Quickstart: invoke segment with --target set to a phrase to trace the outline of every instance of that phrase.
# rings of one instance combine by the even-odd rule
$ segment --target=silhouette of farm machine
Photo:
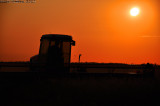
[[[71,47],[71,45],[75,46],[75,41],[73,41],[71,36],[67,35],[53,34],[47,34],[42,36],[40,40],[40,45],[39,54],[34,56],[30,58],[30,68],[32,71],[45,72],[43,71],[55,72],[69,72],[70,66]]]
[[[106,74],[104,75],[111,74],[119,74],[117,75],[123,74],[127,75],[125,74],[132,75],[130,74],[141,75],[147,74],[150,75],[154,75],[154,70],[155,70],[153,65],[148,63],[149,64],[140,65],[136,65],[118,64],[105,64],[97,63],[93,64],[89,63],[73,63],[70,65],[71,50],[71,46],[75,46],[75,41],[73,41],[71,36],[67,35],[53,34],[47,34],[42,36],[40,40],[40,45],[39,54],[34,56],[30,58],[30,69],[31,71],[40,72],[46,72],[65,73],[69,73],[96,74]]]

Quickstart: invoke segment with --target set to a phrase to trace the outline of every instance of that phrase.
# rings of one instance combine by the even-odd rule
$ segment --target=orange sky
[[[0,61],[29,61],[30,57],[38,53],[40,44],[40,37],[44,34],[52,33],[55,34],[65,34],[72,35],[74,40],[76,41],[76,46],[72,47],[72,51],[71,62],[78,62],[78,55],[82,53],[81,62],[99,62],[126,63],[132,63],[136,64],[147,63],[147,62],[160,64],[160,51],[159,47],[160,43],[160,0],[51,0],[36,0],[36,3],[0,3],[0,52]],[[132,17],[129,13],[131,8],[135,7],[135,6],[140,8],[140,14],[136,17]]]

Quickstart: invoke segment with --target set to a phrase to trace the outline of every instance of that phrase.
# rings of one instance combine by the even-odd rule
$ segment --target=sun
[[[137,16],[138,15],[140,11],[139,8],[135,7],[136,8],[132,8],[130,11],[131,16]]]

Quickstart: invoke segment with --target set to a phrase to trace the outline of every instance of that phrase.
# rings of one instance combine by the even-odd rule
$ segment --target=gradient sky
[[[160,48],[159,50],[160,42],[160,0],[51,0],[36,0],[36,3],[0,3],[0,61],[29,61],[30,57],[34,55],[38,54],[40,43],[40,37],[44,34],[64,34],[71,35],[76,42],[76,46],[72,47],[71,62],[78,62],[78,55],[82,53],[81,62],[90,62],[121,63],[136,64],[147,63],[147,62],[160,64]],[[134,17],[130,15],[130,9],[137,6],[140,10],[140,14],[138,16]]]

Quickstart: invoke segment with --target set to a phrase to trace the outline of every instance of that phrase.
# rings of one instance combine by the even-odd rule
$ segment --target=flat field
[[[18,73],[1,73],[0,78],[0,93],[1,99],[0,106],[6,105],[25,106],[72,106],[70,105],[79,106],[107,106],[107,105],[111,106],[116,105],[120,106],[151,105],[160,105],[159,99],[160,91],[160,84],[159,75],[153,76],[114,76],[110,75],[106,76],[96,76],[92,75],[86,76],[75,74],[77,75],[55,75],[49,74],[49,75],[41,73],[42,74],[28,73]]]

